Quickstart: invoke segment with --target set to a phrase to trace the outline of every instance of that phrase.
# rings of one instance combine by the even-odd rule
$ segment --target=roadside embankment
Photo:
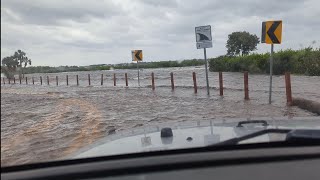
[[[293,104],[291,105],[296,106],[297,106],[302,109],[304,109],[317,114],[320,115],[320,103],[318,102],[313,101],[301,98],[294,98],[293,100]]]

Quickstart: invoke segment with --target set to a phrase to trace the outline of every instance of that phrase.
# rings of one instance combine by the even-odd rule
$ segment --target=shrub
[[[320,49],[314,49],[309,47],[304,49],[298,50],[292,50],[290,49],[286,50],[282,50],[278,52],[274,53],[273,60],[273,74],[277,75],[282,74],[286,71],[289,71],[296,74],[302,74],[314,76],[320,76]],[[270,60],[270,53],[266,53],[262,54],[253,54],[245,56],[238,56],[234,57],[226,56],[218,56],[220,57],[210,59],[209,63],[210,71],[226,71],[237,72],[248,71],[252,73],[269,73],[270,67],[269,58]]]

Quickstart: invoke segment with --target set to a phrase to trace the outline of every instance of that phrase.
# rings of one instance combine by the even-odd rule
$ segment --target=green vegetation
[[[8,78],[12,78],[18,69],[19,73],[19,77],[22,77],[23,71],[23,69],[27,67],[27,65],[31,65],[31,59],[29,59],[26,55],[26,53],[20,50],[18,50],[12,56],[4,57],[2,60],[1,72],[5,74]]]
[[[310,47],[305,49],[297,50],[292,50],[290,49],[286,50],[282,50],[278,52],[274,53],[274,59],[273,72],[277,75],[282,74],[286,71],[296,74],[301,74],[313,76],[320,76],[320,48],[316,49]],[[210,71],[240,72],[244,71],[248,71],[252,73],[269,73],[269,65],[270,53],[266,53],[262,54],[253,54],[245,56],[220,56],[209,60],[209,65]]]
[[[88,71],[105,70],[110,70],[110,66],[102,65],[94,65],[90,66],[61,66],[57,67],[43,66],[37,66],[29,67],[25,68],[24,72],[27,74],[36,73],[52,73],[65,72],[82,71]]]
[[[103,64],[101,65],[79,66],[61,66],[57,67],[43,66],[32,66],[24,68],[24,72],[25,74],[38,73],[54,73],[63,72],[84,71],[89,71],[106,70],[110,70],[111,67],[115,69],[133,69],[137,68],[137,67],[136,63],[122,63],[124,64],[108,65]],[[170,61],[148,62],[139,62],[139,67],[142,68],[159,68],[176,67],[195,66],[199,66],[204,64],[204,61],[200,59],[194,59],[190,60],[184,60],[180,62],[176,61]]]
[[[232,56],[240,55],[243,55],[241,56],[250,54],[248,53],[257,49],[257,44],[259,43],[259,39],[255,34],[251,34],[245,31],[242,32],[234,32],[228,35],[228,40],[226,45],[227,51],[227,55]]]
[[[184,60],[180,62],[176,61],[168,61],[150,62],[139,62],[139,68],[160,68],[177,67],[196,66],[204,65],[204,60],[197,59],[194,59],[190,60]],[[124,64],[119,64],[112,66],[116,69],[133,69],[137,68],[137,67],[136,63],[128,63]]]

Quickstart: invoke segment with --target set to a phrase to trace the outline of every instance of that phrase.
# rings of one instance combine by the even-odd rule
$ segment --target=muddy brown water
[[[207,97],[205,86],[205,75],[203,67],[195,68],[186,68],[149,69],[141,71],[141,87],[138,88],[136,70],[101,71],[48,74],[50,81],[50,86],[46,85],[46,74],[37,74],[27,75],[30,84],[15,85],[1,84],[1,166],[6,166],[59,159],[72,154],[81,148],[90,144],[114,130],[119,131],[129,129],[134,127],[164,122],[218,119],[224,118],[259,117],[296,117],[315,116],[317,115],[299,108],[286,106],[284,76],[274,76],[273,91],[273,105],[268,105],[268,86],[269,77],[265,75],[249,75],[249,101],[244,101],[243,82],[243,73],[224,73],[223,76],[225,89],[223,98],[219,96],[218,83],[218,73],[209,72],[211,96]],[[320,102],[320,77],[292,76],[292,85],[293,97],[300,97]],[[194,94],[193,89],[192,74],[193,70],[197,73],[198,87],[198,94]],[[152,92],[151,85],[151,72],[155,73],[156,90]],[[171,91],[170,72],[173,72],[176,86],[175,91]],[[129,82],[129,88],[125,87],[124,72],[128,72]],[[113,73],[116,73],[117,81],[117,87],[113,87]],[[79,75],[80,85],[76,87],[75,74]],[[104,77],[104,86],[99,85],[102,72]],[[87,73],[91,76],[91,86],[88,86]],[[66,86],[65,76],[69,74],[69,86]],[[59,76],[59,87],[55,82],[55,76]],[[41,87],[39,80],[41,75],[44,79]],[[35,78],[35,85],[32,85],[31,77]]]

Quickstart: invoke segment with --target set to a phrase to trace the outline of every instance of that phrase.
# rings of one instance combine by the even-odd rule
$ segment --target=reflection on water
[[[46,81],[45,75],[41,74],[26,75],[30,78],[34,77],[36,85],[7,85],[1,85],[1,165],[9,165],[51,160],[67,156],[80,148],[93,142],[111,132],[161,122],[182,121],[239,117],[250,118],[256,117],[309,116],[316,115],[296,107],[286,107],[284,80],[283,76],[274,76],[274,82],[273,105],[268,105],[268,75],[249,75],[249,91],[250,101],[244,101],[243,82],[243,73],[224,73],[225,92],[223,97],[218,96],[218,73],[209,73],[210,84],[212,88],[210,97],[206,96],[204,68],[172,68],[170,69],[146,69],[141,72],[141,88],[137,87],[136,70],[107,71],[93,72],[79,72],[50,74],[50,86],[45,85]],[[320,93],[317,89],[320,85],[320,77],[292,76],[292,87],[293,95],[320,102]],[[193,92],[192,71],[196,71],[199,88],[197,96]],[[155,74],[156,91],[151,91],[151,74],[152,70]],[[174,72],[175,86],[175,91],[171,92],[170,72]],[[129,88],[125,88],[124,72],[128,72],[129,82]],[[113,73],[116,73],[117,87],[113,87]],[[78,73],[81,86],[77,87],[75,78]],[[55,78],[58,74],[59,78],[59,86],[55,86]],[[104,85],[101,87],[101,73],[104,73]],[[88,73],[91,75],[91,86],[88,87]],[[66,86],[66,74],[69,74],[69,86]],[[42,76],[44,85],[40,85],[39,77]]]

